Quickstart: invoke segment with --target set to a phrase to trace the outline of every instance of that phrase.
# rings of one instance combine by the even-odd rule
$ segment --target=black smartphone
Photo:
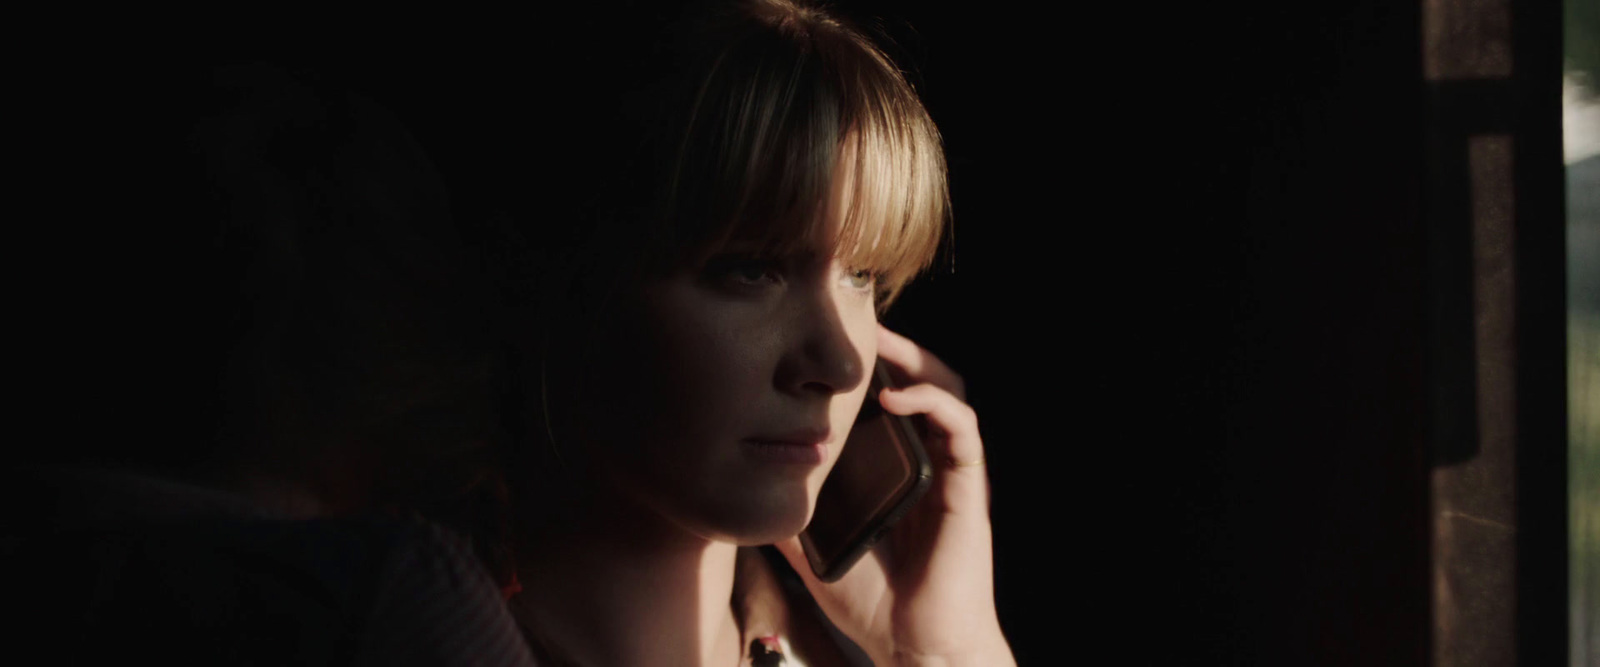
[[[882,361],[875,366],[871,388],[838,458],[820,490],[811,521],[799,537],[813,573],[824,582],[838,581],[916,502],[931,485],[932,469],[927,453],[909,418],[884,412],[877,398],[881,388],[895,386]]]

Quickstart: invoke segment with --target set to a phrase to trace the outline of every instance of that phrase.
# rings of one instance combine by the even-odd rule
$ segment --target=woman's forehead
[[[833,257],[853,255],[859,251],[862,238],[874,232],[864,224],[846,225],[854,200],[854,151],[850,142],[846,142],[832,172],[828,177],[826,194],[806,206],[795,207],[789,215],[773,219],[747,219],[735,225],[728,237],[729,243],[758,246],[765,251],[793,256]]]
[[[779,255],[801,260],[854,256],[871,250],[877,242],[864,243],[861,237],[873,232],[860,224],[851,232],[854,237],[847,237],[841,215],[828,214],[825,219],[816,220],[808,224],[793,222],[789,224],[754,221],[738,226],[723,243],[717,244],[718,249],[741,251],[767,255]]]
[[[733,199],[740,201],[729,218],[699,228],[699,233],[690,235],[674,263],[681,267],[702,264],[714,256],[729,252],[795,260],[839,260],[849,266],[882,274],[887,284],[901,285],[929,262],[940,233],[944,208],[940,203],[942,180],[924,182],[927,175],[905,165],[920,155],[876,137],[852,131],[829,154],[830,167],[813,179],[772,176],[752,179],[735,188]],[[804,180],[814,187],[809,196],[785,186]]]

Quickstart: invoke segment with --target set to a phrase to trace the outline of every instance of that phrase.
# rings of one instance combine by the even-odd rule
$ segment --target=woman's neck
[[[740,631],[731,609],[737,547],[695,536],[656,514],[633,507],[589,511],[584,518],[543,525],[529,534],[518,554],[517,570],[523,590],[511,603],[514,614],[530,630],[539,652],[586,667],[614,665],[670,665],[726,667],[736,665],[742,656]]]

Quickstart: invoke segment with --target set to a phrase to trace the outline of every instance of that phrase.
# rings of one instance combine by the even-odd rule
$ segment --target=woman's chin
[[[794,537],[804,530],[808,514],[800,520],[780,523],[771,521],[755,530],[747,531],[740,535],[733,541],[740,546],[758,546],[772,544],[784,541]]]
[[[766,545],[789,539],[799,534],[808,524],[814,505],[814,498],[809,494],[784,494],[784,497],[767,496],[749,499],[745,502],[722,504],[707,516],[703,531],[695,531],[711,537],[717,541],[745,546]]]

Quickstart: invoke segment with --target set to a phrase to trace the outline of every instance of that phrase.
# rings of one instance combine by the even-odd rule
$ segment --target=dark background
[[[952,260],[909,289],[887,320],[964,373],[983,428],[993,482],[997,591],[1002,620],[1021,664],[1058,664],[1110,653],[1117,664],[1423,664],[1429,651],[1427,321],[1429,290],[1424,205],[1426,88],[1421,76],[1419,7],[1394,2],[1071,6],[1006,3],[952,7],[882,0],[840,4],[891,39],[890,52],[906,67],[946,140],[955,218]],[[503,181],[508,161],[540,160],[505,146],[536,146],[540,132],[559,132],[537,122],[540,74],[560,62],[528,62],[520,44],[564,31],[555,16],[462,13],[328,22],[303,16],[270,39],[234,43],[231,31],[252,21],[230,17],[198,48],[245,54],[256,48],[276,61],[347,83],[399,114],[444,173],[460,219],[489,215],[516,184]]]

